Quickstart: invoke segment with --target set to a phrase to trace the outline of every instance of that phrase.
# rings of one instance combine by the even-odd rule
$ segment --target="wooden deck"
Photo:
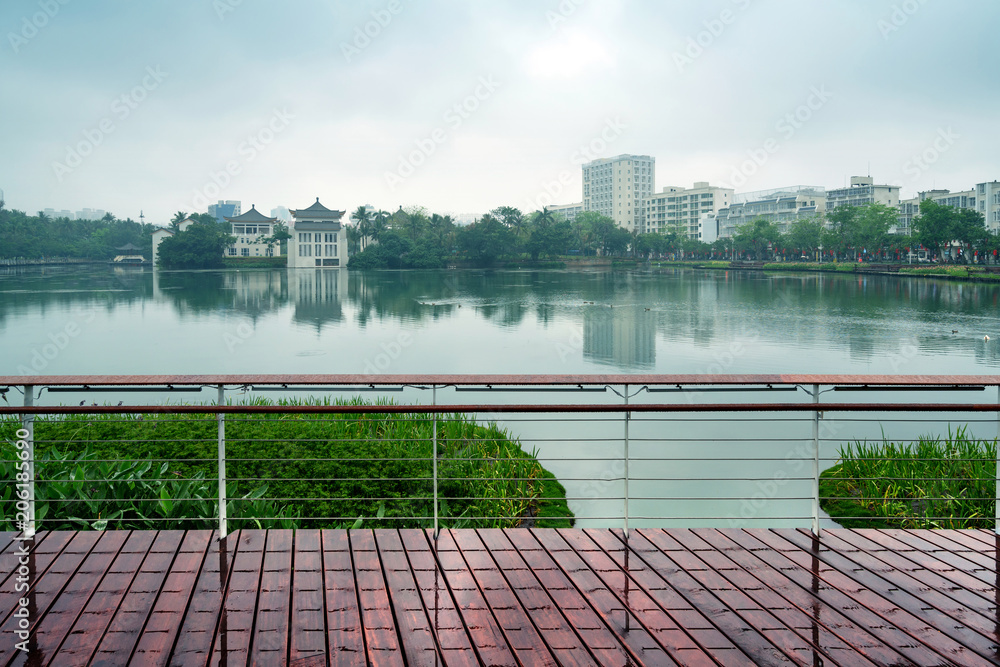
[[[818,543],[808,532],[789,530],[638,530],[631,533],[627,550],[620,530],[519,530],[443,531],[435,555],[430,534],[417,530],[241,531],[219,543],[209,531],[40,533],[33,542],[17,542],[13,533],[2,533],[0,561],[0,665],[359,665],[865,665],[1000,665],[996,537],[987,531],[824,531]],[[16,648],[20,613],[31,631],[28,654]]]

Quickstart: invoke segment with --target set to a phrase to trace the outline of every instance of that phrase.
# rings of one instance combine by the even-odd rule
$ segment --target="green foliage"
[[[86,446],[76,454],[60,451],[53,447],[39,453],[35,463],[38,476],[36,487],[36,519],[44,530],[106,530],[212,529],[217,525],[218,507],[218,484],[205,480],[205,471],[199,471],[186,478],[171,470],[168,462],[153,462],[150,458],[136,459],[117,457],[111,460],[101,460],[96,453]],[[294,528],[297,520],[288,510],[262,497],[267,493],[268,485],[261,485],[241,497],[238,484],[232,483],[227,485],[227,504],[230,528]],[[0,520],[6,530],[14,529],[15,513],[14,501],[16,465],[13,448],[8,441],[3,448],[0,458]]]
[[[876,444],[859,442],[841,447],[839,464],[823,473],[820,484],[821,507],[836,521],[847,528],[942,528],[951,529],[992,527],[994,520],[995,485],[997,442],[971,439],[965,426],[943,440],[938,437],[920,437],[916,443],[896,443],[885,440]]]
[[[392,527],[428,526],[433,513],[432,448],[433,419],[430,415],[381,413],[364,415],[274,414],[231,416],[226,419],[227,459],[231,516],[294,518],[298,527],[349,527],[359,519]],[[101,469],[85,474],[86,479],[111,478],[122,465],[121,479],[129,479],[149,461],[154,471],[169,460],[170,468],[149,477],[188,482],[189,488],[166,485],[173,512],[194,512],[190,518],[214,517],[213,508],[191,503],[180,507],[177,499],[185,497],[208,499],[215,497],[217,475],[216,421],[213,415],[148,415],[144,416],[92,415],[35,421],[36,448],[42,458],[106,462]],[[533,456],[524,452],[517,441],[493,424],[480,425],[459,414],[438,417],[438,467],[442,525],[520,526],[544,516],[569,517],[564,491]],[[81,499],[71,514],[59,514],[60,521],[75,519],[92,522],[118,515],[128,501],[141,508],[141,517],[158,517],[161,488],[141,484],[132,491],[113,490],[124,495],[118,504],[107,506]],[[39,475],[46,480],[64,480],[66,472],[60,463],[52,467],[39,461]],[[12,459],[15,422],[3,422],[6,456]],[[52,488],[69,498],[74,490],[46,482],[37,488]],[[13,483],[7,481],[3,498],[10,501]],[[88,499],[115,498],[119,495],[91,495]],[[126,512],[125,519],[142,520]],[[13,514],[7,502],[5,517]],[[569,526],[569,520],[550,525]]]
[[[460,245],[472,260],[480,266],[488,267],[493,265],[499,258],[513,254],[518,243],[515,234],[497,218],[490,214],[485,214],[482,219],[475,223],[466,227],[459,232],[458,239]]]
[[[768,247],[777,244],[780,237],[780,232],[774,223],[764,218],[757,218],[737,228],[733,236],[733,240],[736,248],[748,253],[753,259],[762,260],[768,256]]]
[[[223,251],[236,240],[227,232],[222,224],[199,222],[190,225],[185,231],[180,231],[162,240],[158,249],[158,262],[161,267],[172,269],[200,269],[221,268],[223,264]]]
[[[30,216],[20,211],[0,208],[0,258],[20,257],[34,259],[45,257],[63,257],[83,259],[108,260],[121,253],[115,249],[130,244],[143,248],[143,255],[151,256],[153,225],[141,224],[130,219],[120,220],[108,213],[102,220],[71,220],[67,218],[50,218],[44,215]]]

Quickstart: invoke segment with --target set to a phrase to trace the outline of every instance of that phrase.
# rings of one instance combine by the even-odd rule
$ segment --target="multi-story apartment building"
[[[731,205],[734,193],[733,189],[710,186],[708,182],[695,182],[693,188],[688,189],[672,186],[665,187],[661,192],[651,195],[646,202],[645,224],[639,231],[646,232],[665,233],[674,232],[692,239],[701,239],[701,217],[708,213],[715,213]]]
[[[721,209],[716,215],[719,239],[733,236],[737,228],[757,218],[764,218],[776,224],[781,233],[787,233],[791,223],[801,219],[813,217],[822,217],[828,208],[825,188],[818,186],[791,186],[787,188],[734,195],[734,203],[727,208]]]
[[[584,212],[584,206],[582,202],[572,204],[547,206],[546,209],[553,214],[569,222],[573,222],[578,214]]]
[[[851,178],[849,187],[834,189],[826,192],[826,210],[832,210],[841,206],[863,206],[874,203],[879,203],[896,209],[900,203],[900,186],[874,184],[873,178],[869,176],[856,176]]]
[[[613,219],[616,225],[631,232],[643,229],[646,211],[645,200],[653,194],[655,179],[655,157],[625,154],[612,158],[599,159],[583,165],[583,207],[585,211],[595,211]]]
[[[987,229],[995,233],[1000,231],[1000,182],[994,181],[978,184],[968,191],[952,192],[946,189],[940,189],[920,192],[917,197],[901,201],[900,206],[899,225],[891,231],[900,234],[907,234],[911,232],[914,218],[918,216],[920,203],[926,200],[931,200],[943,205],[955,208],[975,210],[983,215]]]

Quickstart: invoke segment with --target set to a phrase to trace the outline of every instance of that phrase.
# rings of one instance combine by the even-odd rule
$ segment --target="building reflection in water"
[[[615,308],[603,306],[591,306],[584,311],[583,332],[583,354],[586,359],[623,368],[634,368],[638,369],[654,367],[656,358],[656,317],[642,308],[630,306]]]

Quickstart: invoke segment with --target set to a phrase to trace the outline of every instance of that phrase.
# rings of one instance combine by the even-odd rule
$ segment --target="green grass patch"
[[[996,441],[977,440],[967,437],[967,428],[963,427],[943,438],[923,436],[915,443],[895,443],[886,440],[880,443],[858,442],[841,447],[839,463],[821,474],[820,487],[821,507],[838,523],[847,528],[929,528],[956,529],[993,527],[994,521],[996,458]]]
[[[226,469],[229,515],[237,518],[235,526],[256,527],[253,518],[272,519],[271,524],[306,528],[383,527],[429,527],[433,516],[432,447],[433,419],[431,415],[378,413],[361,415],[319,414],[228,415],[226,421]],[[214,415],[90,415],[37,419],[35,424],[39,497],[44,497],[44,527],[147,528],[179,527],[163,519],[210,519],[217,515],[217,425]],[[573,522],[562,485],[511,435],[494,424],[480,424],[463,415],[439,415],[437,424],[438,444],[439,515],[442,527],[570,527]],[[4,481],[0,487],[0,515],[8,520],[13,516],[16,421],[2,422]],[[116,480],[110,489],[102,480]]]

